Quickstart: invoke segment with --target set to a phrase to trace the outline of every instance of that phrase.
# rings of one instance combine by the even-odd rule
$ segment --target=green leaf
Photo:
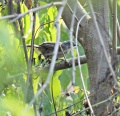
[[[120,0],[117,0],[118,5],[120,6]]]
[[[63,72],[61,76],[59,77],[62,89],[65,90],[70,82],[71,80],[71,74],[70,69],[66,69],[64,70],[63,71]]]
[[[34,116],[34,114],[33,110],[29,109],[30,110],[25,110],[25,104],[24,104],[17,99],[13,97],[7,97],[5,98],[0,102],[1,106],[3,112],[0,112],[0,116],[1,114],[5,114],[2,116],[6,116],[4,115],[7,114],[8,111],[9,113],[10,114],[14,116],[19,116],[17,115],[21,116],[25,115],[23,116]]]
[[[45,9],[40,11],[40,23],[43,24],[45,24],[40,28],[44,28],[44,30],[41,29],[40,33],[39,34],[39,39],[42,38],[40,39],[44,39],[44,41],[50,41],[55,42],[56,40],[56,28],[54,26],[54,20],[57,14],[57,9],[54,7],[50,7],[52,8]],[[43,2],[42,3],[43,5]]]
[[[60,96],[61,91],[61,87],[59,77],[62,73],[62,70],[58,71],[53,74],[51,85],[50,85],[52,90],[50,91],[53,91],[53,97],[56,98],[59,94]]]
[[[20,45],[19,40],[10,34],[10,33],[14,31],[12,29],[12,25],[8,25],[4,23],[0,23],[0,51],[1,52],[0,59],[0,65],[1,63],[0,70],[0,90],[2,90],[5,86],[6,85],[10,83],[12,83],[13,79],[17,78],[16,77],[16,75],[22,75],[20,74],[24,73],[25,69],[25,63],[24,59],[23,52]]]
[[[44,91],[41,97],[40,103],[42,104],[43,110],[43,115],[46,115],[52,112],[52,104],[51,95],[49,87],[49,85]]]
[[[62,27],[61,30],[61,37],[62,41],[70,40],[69,39],[69,37],[65,29]]]
[[[85,64],[81,66],[82,72],[83,77],[86,88],[86,89],[89,88],[89,83],[88,72],[87,65]],[[83,89],[83,85],[81,79],[79,71],[79,69],[80,68],[76,67],[77,71],[76,69],[76,85],[78,86],[82,89]]]
[[[28,37],[26,39],[26,40],[30,40],[31,38],[32,33],[30,32],[32,32],[31,27],[31,21],[30,14],[25,15],[23,18],[22,17],[24,31],[24,36]],[[22,4],[20,5],[21,9],[21,13],[27,12],[28,10],[25,4]],[[32,14],[31,13],[31,15],[32,15]]]

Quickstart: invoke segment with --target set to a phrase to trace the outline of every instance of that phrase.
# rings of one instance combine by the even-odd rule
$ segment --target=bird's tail
[[[31,47],[31,44],[26,44],[26,47]],[[34,45],[34,48],[39,48],[39,45]]]

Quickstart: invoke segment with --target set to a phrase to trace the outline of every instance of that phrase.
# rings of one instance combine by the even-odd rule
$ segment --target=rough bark
[[[103,48],[101,44],[98,36],[96,30],[93,20],[88,16],[87,16],[81,24],[81,27],[79,33],[79,37],[83,37],[84,41],[84,43],[82,43],[87,59],[89,73],[90,81],[90,92],[95,94],[91,99],[91,103],[94,104],[95,104],[102,101],[107,99],[111,96],[111,92],[110,91],[113,86],[113,82],[114,82],[113,78],[108,78],[108,76],[110,73],[107,61],[103,52]],[[102,38],[104,42],[105,48],[110,61],[112,58],[112,56],[109,41],[109,35],[108,37],[109,29],[109,15],[108,0],[104,0],[98,1],[100,0],[94,0],[93,3],[94,8],[95,12],[99,14],[99,16],[97,15],[96,14],[97,20],[102,37]],[[109,101],[105,103],[100,105],[99,106],[94,108],[95,114],[96,116],[100,116],[107,115],[108,112],[112,112],[113,108],[112,107],[112,101]],[[66,23],[69,29],[70,24],[68,24],[72,21],[67,21],[71,19],[68,9],[67,8],[64,10],[63,17],[63,18]],[[79,20],[83,14],[81,11],[80,13],[81,7],[78,3],[77,9],[77,13],[76,16],[77,16]],[[71,0],[69,0],[68,3],[71,7],[73,9],[72,7],[73,1]],[[75,25],[74,28],[76,27]],[[75,28],[74,30],[76,30]],[[107,109],[108,107],[108,111]]]
[[[90,92],[95,94],[91,99],[91,103],[94,104],[95,104],[104,100],[109,99],[107,98],[111,96],[111,88],[112,88],[114,84],[114,80],[112,76],[108,76],[110,75],[110,72],[108,64],[103,51],[103,47],[100,42],[95,26],[93,20],[90,16],[87,15],[81,23],[79,27],[79,34],[78,41],[79,39],[85,51],[85,54],[87,58],[88,69],[89,73],[90,83]],[[116,57],[114,57],[112,49],[110,47],[110,40],[108,35],[109,31],[109,11],[108,0],[92,0],[93,2],[92,1],[95,13],[96,11],[96,19],[101,33],[102,39],[104,43],[105,47],[106,52],[107,50],[107,55],[115,71],[116,63]],[[96,116],[105,116],[109,114],[106,114],[113,111],[112,103],[112,100],[111,100],[93,108]],[[69,29],[70,27],[72,17],[72,13],[68,7],[69,6],[66,6],[63,13],[62,17]],[[86,12],[78,2],[76,6],[77,10],[76,17],[79,19],[74,21],[76,21],[74,27],[74,33],[75,35],[78,20],[85,14],[86,14]],[[68,3],[73,12],[74,10],[74,0],[68,0]],[[80,40],[81,36],[83,39],[83,41]]]
[[[113,78],[112,77],[110,81],[109,79],[108,76],[110,73],[107,61],[103,52],[103,48],[101,44],[98,36],[92,19],[88,22],[89,27],[90,28],[85,30],[89,33],[85,35],[84,47],[86,52],[89,73],[90,79],[90,92],[93,93],[97,93],[92,97],[91,101],[93,105],[94,104],[102,101],[107,99],[111,96],[111,92],[110,91],[113,86],[112,82],[114,82]],[[109,41],[109,35],[108,37],[109,29],[109,22],[108,1],[106,0],[100,0],[102,1],[97,0],[95,1],[93,0],[93,4],[95,12],[96,12],[100,15],[98,16],[96,16],[99,27],[105,47],[108,56],[110,61],[112,59],[110,46]],[[96,107],[94,109],[96,116],[107,115],[108,112],[113,112],[112,111],[112,101],[109,101]],[[109,80],[109,82],[107,81]],[[107,110],[108,107],[108,111]]]

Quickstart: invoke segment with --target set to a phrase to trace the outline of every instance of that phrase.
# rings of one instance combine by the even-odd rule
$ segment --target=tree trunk
[[[110,72],[109,68],[105,55],[103,51],[103,47],[100,42],[97,32],[92,19],[91,18],[88,22],[88,26],[86,29],[87,34],[85,35],[84,36],[84,43],[83,47],[84,47],[87,59],[90,81],[90,91],[91,93],[95,93],[91,99],[91,103],[94,104],[95,104],[104,100],[108,99],[111,95],[111,89],[112,89],[114,84],[114,80],[112,76],[111,77],[109,76],[111,72]],[[101,33],[102,39],[104,43],[105,49],[107,51],[107,55],[110,61],[116,59],[112,59],[112,52],[113,52],[110,47],[110,41],[108,33],[109,33],[109,12],[108,0],[100,0],[102,1],[97,0],[93,0],[93,4],[94,10],[96,13],[96,19]],[[107,114],[113,111],[112,99],[111,101],[106,102],[94,108],[95,115],[98,116],[104,116],[109,115]],[[111,65],[114,65],[112,63],[111,61]]]
[[[78,39],[79,41],[82,45],[85,51],[85,54],[87,58],[88,69],[89,73],[90,83],[90,93],[95,95],[90,98],[92,105],[100,102],[107,99],[111,96],[111,89],[112,89],[114,84],[114,80],[112,75],[110,75],[111,72],[109,68],[108,63],[106,59],[105,55],[103,51],[103,46],[101,43],[98,35],[96,29],[93,19],[88,15],[85,17],[80,24],[79,29],[79,34]],[[109,28],[109,11],[108,0],[92,0],[92,3],[96,17],[96,20],[98,24],[101,35],[109,61],[113,67],[114,71],[116,67],[116,63],[117,59],[115,54],[114,56],[113,50],[110,47]],[[68,6],[67,4],[62,15],[62,17],[69,29],[70,27],[70,26],[73,14],[71,11],[72,10],[73,12],[75,7],[76,7],[76,15],[74,27],[74,36],[76,32],[77,23],[86,13],[86,12],[80,4],[80,3],[77,2],[76,6],[74,6],[75,4],[75,0],[68,0]],[[107,101],[109,102],[105,102],[100,105],[93,108],[94,111],[96,116],[107,116],[108,114],[109,113],[113,111],[112,99],[110,100]],[[81,41],[80,37],[84,39]]]
[[[111,89],[113,86],[114,79],[109,77],[110,72],[107,61],[105,55],[103,51],[103,47],[100,42],[96,29],[94,24],[93,19],[88,16],[86,16],[80,25],[79,38],[81,37],[83,38],[82,45],[85,51],[85,55],[86,53],[88,67],[90,80],[90,90],[91,94],[94,93],[96,93],[91,97],[91,101],[92,105],[107,99],[111,96]],[[105,49],[107,51],[107,55],[110,61],[116,59],[112,59],[112,51],[110,47],[110,43],[109,32],[109,11],[108,0],[93,0],[93,5],[96,17],[97,22],[101,33],[102,39],[104,43]],[[107,115],[108,113],[113,111],[112,102],[112,100],[111,100],[93,108],[96,116],[100,116]],[[68,8],[65,8],[63,15],[63,19],[68,27],[70,27],[70,24],[68,23],[71,23],[70,18],[71,20],[70,13],[68,10]],[[81,12],[81,8],[82,9],[80,4],[77,4],[77,11],[76,15],[79,20],[84,14]],[[74,8],[72,0],[69,0],[68,3],[73,11]],[[74,30],[76,30],[76,25],[75,23]],[[113,65],[115,64],[110,64]]]

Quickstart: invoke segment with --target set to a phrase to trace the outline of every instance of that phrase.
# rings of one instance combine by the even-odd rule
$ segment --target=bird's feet
[[[68,66],[70,66],[70,63],[66,60],[65,59],[65,64]]]

